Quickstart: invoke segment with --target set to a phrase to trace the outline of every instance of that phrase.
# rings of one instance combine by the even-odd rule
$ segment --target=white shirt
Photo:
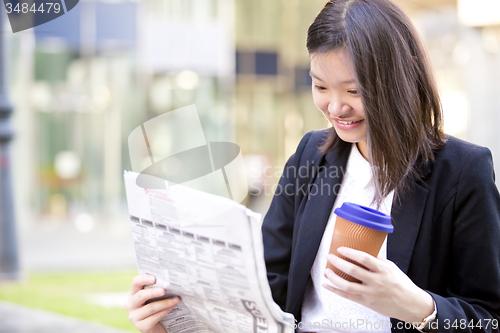
[[[318,252],[310,272],[312,279],[307,285],[302,309],[302,321],[298,325],[297,332],[359,332],[390,332],[390,318],[354,302],[337,295],[323,287],[322,283],[328,281],[324,276],[327,260],[336,219],[336,215],[333,211],[345,202],[351,202],[376,209],[372,202],[374,195],[374,186],[372,179],[371,164],[361,155],[355,143],[353,144],[347,164],[341,188],[336,199],[319,247]],[[393,190],[383,201],[379,210],[390,216],[394,192]],[[387,237],[386,237],[379,253],[378,258],[386,258]]]

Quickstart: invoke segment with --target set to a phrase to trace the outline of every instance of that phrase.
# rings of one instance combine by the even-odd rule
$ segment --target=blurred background
[[[81,0],[75,8],[51,22],[13,34],[6,17],[2,31],[6,48],[1,56],[7,63],[5,75],[13,111],[11,119],[15,132],[11,150],[11,161],[21,285],[0,285],[0,298],[19,303],[77,316],[59,309],[48,308],[43,301],[33,305],[23,293],[23,284],[50,276],[58,283],[69,274],[76,274],[73,280],[86,280],[85,274],[119,274],[124,282],[121,290],[87,290],[82,302],[110,308],[121,305],[135,266],[123,181],[123,170],[131,170],[127,139],[132,130],[153,117],[190,104],[196,105],[207,140],[237,142],[245,157],[251,194],[246,203],[254,210],[265,213],[286,159],[293,153],[301,137],[308,131],[327,127],[327,122],[313,104],[308,56],[305,46],[307,28],[324,4],[324,0],[168,0],[107,1]],[[437,76],[445,115],[445,129],[447,133],[490,148],[496,163],[496,175],[500,174],[500,111],[500,5],[494,0],[397,0],[397,4],[409,15],[422,35]],[[90,315],[84,318],[127,329],[131,326],[103,321]]]

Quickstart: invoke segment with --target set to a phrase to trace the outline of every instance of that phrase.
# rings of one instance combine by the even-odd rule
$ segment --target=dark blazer
[[[484,331],[499,331],[492,328],[492,319],[500,320],[500,195],[495,184],[492,158],[489,150],[447,135],[446,146],[435,152],[435,162],[419,166],[420,181],[414,180],[410,189],[393,202],[391,214],[395,231],[388,236],[387,257],[409,276],[414,283],[431,294],[435,301],[438,313],[438,332],[471,331],[470,324],[474,324],[474,331],[483,331],[476,327],[482,326]],[[326,137],[328,130],[308,132],[301,141],[295,154],[291,156],[287,163],[270,207],[262,226],[265,258],[269,281],[275,302],[285,311],[292,313],[299,323],[305,288],[321,239],[341,184],[351,145],[346,145],[326,155],[318,152],[318,148]],[[405,331],[396,329],[398,320],[391,318],[392,331]],[[466,319],[467,327],[459,327],[462,319]]]

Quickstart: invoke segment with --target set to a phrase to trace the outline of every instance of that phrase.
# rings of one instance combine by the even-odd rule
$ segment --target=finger
[[[352,263],[337,256],[333,254],[329,254],[326,259],[334,266],[338,269],[347,274],[361,281],[366,281],[370,279],[370,274],[374,274],[369,271]]]
[[[340,296],[350,300],[355,300],[355,297],[358,295],[351,294],[336,288],[332,286],[325,283],[323,283],[322,286],[326,289]]]
[[[132,280],[132,283],[130,293],[130,295],[133,295],[144,288],[144,286],[153,284],[156,282],[156,278],[154,276],[146,274],[136,275]]]
[[[375,272],[379,271],[379,262],[381,261],[376,258],[365,252],[346,247],[339,247],[337,250],[338,253],[364,266],[370,270]]]
[[[143,327],[147,329],[145,330],[149,330],[151,329],[158,324],[160,320],[171,312],[175,307],[176,306],[172,306],[167,308],[148,317],[137,323],[136,327],[138,326],[142,328]]]
[[[138,309],[134,314],[138,321],[144,320],[160,312],[164,312],[166,310],[170,309],[170,311],[178,305],[180,299],[177,295],[176,297],[172,297],[161,301],[153,302]]]
[[[165,289],[158,287],[153,287],[155,288],[151,288],[139,290],[136,294],[131,297],[130,298],[129,305],[130,303],[131,308],[141,308],[147,300],[165,295],[166,291]]]
[[[336,274],[332,269],[328,268],[327,268],[325,272],[325,274],[328,280],[337,288],[334,289],[338,289],[348,293],[357,294],[362,294],[363,292],[364,286],[361,284],[353,282],[348,281]]]

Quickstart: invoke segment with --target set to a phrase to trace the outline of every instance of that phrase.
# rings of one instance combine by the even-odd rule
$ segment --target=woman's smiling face
[[[311,69],[310,74],[312,78],[312,92],[315,105],[319,108],[332,125],[340,139],[347,142],[356,143],[361,142],[366,145],[367,132],[364,109],[361,97],[357,90],[355,81],[355,77],[350,60],[345,49],[340,49],[323,53],[313,53],[311,56]]]

